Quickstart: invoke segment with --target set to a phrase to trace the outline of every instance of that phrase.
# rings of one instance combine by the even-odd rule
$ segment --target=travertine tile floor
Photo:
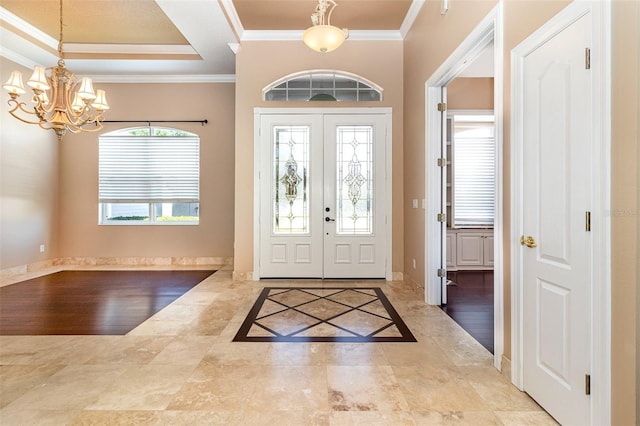
[[[417,338],[418,343],[252,343],[231,341],[264,286],[300,286],[302,282],[232,282],[230,270],[222,269],[125,336],[1,336],[0,344],[0,425],[174,424],[179,425],[403,425],[456,424],[481,425],[543,425],[555,423],[536,403],[512,386],[492,365],[492,356],[438,308],[425,305],[422,294],[401,282],[330,282],[331,286],[379,286]],[[304,281],[304,286],[322,286],[330,283]]]

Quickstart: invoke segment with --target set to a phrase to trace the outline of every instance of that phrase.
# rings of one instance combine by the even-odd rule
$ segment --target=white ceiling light
[[[25,123],[38,125],[45,130],[54,129],[59,141],[69,131],[75,133],[81,131],[96,131],[102,129],[102,122],[105,110],[109,109],[104,89],[95,91],[90,78],[84,77],[79,81],[72,72],[65,67],[62,49],[63,43],[63,13],[62,0],[60,0],[60,20],[59,24],[60,34],[58,49],[59,60],[57,66],[47,68],[36,66],[27,84],[33,91],[32,101],[35,105],[30,109],[17,98],[26,92],[22,78],[22,74],[18,71],[13,71],[8,80],[3,86],[9,93],[10,97],[8,101],[11,108],[9,112],[12,116]]]
[[[341,29],[331,25],[330,21],[333,10],[337,5],[334,0],[318,0],[315,13],[311,14],[311,20],[313,25],[306,30],[303,35],[303,41],[308,47],[315,51],[324,53],[332,51],[338,48],[349,35],[348,29]]]

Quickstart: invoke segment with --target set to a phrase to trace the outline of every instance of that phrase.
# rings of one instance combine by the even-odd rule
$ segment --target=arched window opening
[[[166,225],[199,224],[199,186],[200,140],[198,135],[177,129],[151,126],[122,129],[99,136],[99,223],[114,225],[142,225],[147,224]]]
[[[320,70],[316,71],[307,71],[287,76],[272,83],[263,90],[264,101],[348,101],[353,102],[382,101],[382,88],[375,84],[357,75],[338,71]]]

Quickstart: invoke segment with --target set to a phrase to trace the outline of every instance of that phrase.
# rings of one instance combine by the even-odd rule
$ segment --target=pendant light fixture
[[[76,78],[74,73],[66,68],[62,49],[63,45],[63,6],[60,0],[60,9],[58,54],[59,58],[57,66],[47,68],[36,66],[27,84],[33,91],[32,101],[35,105],[30,110],[25,103],[20,101],[19,97],[26,92],[22,78],[22,74],[18,71],[13,71],[8,80],[3,86],[9,93],[10,98],[8,102],[11,107],[9,113],[20,121],[30,124],[36,124],[44,130],[54,129],[59,141],[69,131],[74,133],[82,131],[97,131],[103,128],[104,111],[109,109],[104,90],[94,91],[91,78],[85,77],[81,79]]]
[[[313,25],[306,30],[303,35],[303,40],[306,45],[313,50],[318,52],[325,53],[330,52],[338,48],[349,35],[348,29],[341,29],[331,25],[330,21],[333,10],[337,5],[334,0],[318,0],[318,4],[314,12],[311,16],[311,20]]]

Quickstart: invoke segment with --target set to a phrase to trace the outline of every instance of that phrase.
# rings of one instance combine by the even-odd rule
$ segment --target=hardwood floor
[[[175,271],[63,271],[0,288],[0,335],[122,335],[127,333],[189,290],[215,271]]]
[[[494,352],[494,317],[493,294],[493,271],[457,271],[448,273],[448,279],[456,283],[447,287],[447,305],[442,306],[442,310],[445,312],[480,343],[492,353]]]

